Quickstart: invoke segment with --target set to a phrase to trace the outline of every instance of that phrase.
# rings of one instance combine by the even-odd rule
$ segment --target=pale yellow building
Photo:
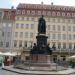
[[[59,52],[64,51],[64,52],[66,51],[70,53],[70,52],[75,50],[75,7],[63,6],[50,5],[38,4],[19,4],[16,10],[15,22],[14,29],[14,50],[17,49],[19,49],[25,47],[29,48],[34,45],[32,44],[35,43],[36,43],[36,37],[38,33],[37,34],[38,22],[39,17],[41,17],[41,15],[44,15],[44,17],[46,21],[46,32],[48,33],[46,33],[48,37],[48,42],[50,45],[50,47],[52,47],[54,43],[56,47],[57,52],[59,49]]]

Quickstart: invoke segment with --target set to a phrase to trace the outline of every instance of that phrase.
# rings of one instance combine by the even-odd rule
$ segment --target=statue
[[[43,14],[41,18],[39,18],[39,20],[38,24],[39,22],[38,27],[38,33],[41,34],[45,34],[46,32],[46,23],[44,17],[43,19]]]
[[[35,42],[33,47],[34,48],[32,48],[30,53],[33,54],[44,54],[51,55],[52,53],[52,51],[50,47],[49,48],[49,44],[47,44],[47,38],[49,38],[45,35],[39,35],[42,34],[46,34],[46,22],[44,18],[43,19],[43,15],[39,18],[38,25],[38,35],[36,37],[37,41],[37,45]]]
[[[49,48],[49,44],[48,43],[46,47],[47,53],[51,55],[52,53],[52,51],[50,47]]]
[[[37,54],[37,47],[35,42],[33,48],[34,49],[31,49],[30,53],[33,54]]]

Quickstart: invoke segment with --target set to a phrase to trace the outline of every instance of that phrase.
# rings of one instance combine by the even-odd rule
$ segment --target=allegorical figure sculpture
[[[43,14],[40,19],[39,17],[39,21],[38,24],[39,22],[38,27],[38,33],[41,34],[45,34],[46,32],[46,23],[44,17],[43,19]]]

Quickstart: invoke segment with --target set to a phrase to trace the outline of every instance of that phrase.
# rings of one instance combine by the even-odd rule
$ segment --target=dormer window
[[[21,11],[19,10],[18,9],[16,13],[18,14],[21,14]]]
[[[60,16],[60,12],[57,12],[57,16]]]

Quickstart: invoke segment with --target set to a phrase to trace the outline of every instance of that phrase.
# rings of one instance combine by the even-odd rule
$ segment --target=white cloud
[[[11,0],[12,5],[16,6],[20,3],[28,3],[39,4],[43,1],[45,5],[46,4],[51,4],[51,2],[54,2],[55,5],[62,5],[71,6],[75,6],[75,0],[40,0],[41,1],[37,0]]]

